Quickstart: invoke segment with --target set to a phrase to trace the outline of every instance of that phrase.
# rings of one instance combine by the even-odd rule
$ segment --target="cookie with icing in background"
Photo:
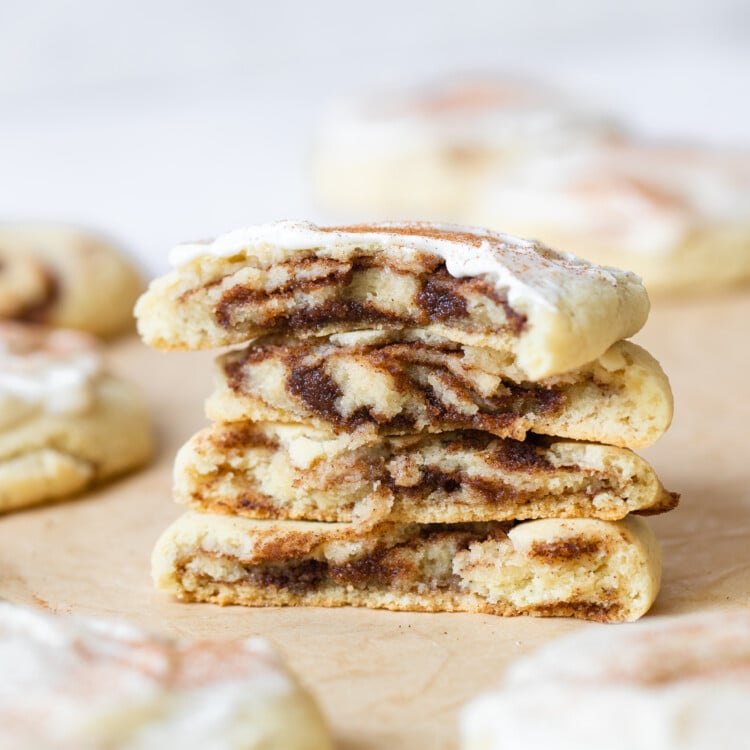
[[[389,220],[423,220],[482,226],[527,238],[534,238],[599,264],[632,270],[643,278],[649,292],[692,294],[747,282],[750,277],[750,152],[666,139],[654,141],[578,101],[544,87],[497,77],[470,76],[394,92],[373,93],[357,101],[334,105],[321,122],[310,177],[320,204],[341,222],[363,215]]]
[[[330,735],[318,707],[268,641],[256,637],[220,642],[175,641],[152,636],[122,621],[56,616],[29,608],[0,602],[0,659],[5,667],[0,705],[0,745],[8,750],[51,748],[58,750],[144,750],[169,747],[227,750],[331,750]]]
[[[655,617],[634,627],[587,628],[552,642],[512,664],[499,687],[476,698],[461,712],[461,750],[499,750],[510,747],[539,748],[553,746],[562,750],[576,750],[648,748],[652,750],[695,750],[744,747],[750,726],[747,708],[750,697],[750,615],[746,610],[721,610],[674,617]]]
[[[615,142],[580,144],[556,155],[540,155],[528,159],[504,173],[497,173],[483,196],[465,218],[527,237],[542,237],[554,247],[562,247],[593,262],[632,270],[641,276],[649,292],[664,294],[704,292],[750,281],[750,152],[727,151],[694,145],[676,145],[631,139]]]
[[[154,449],[149,415],[143,396],[135,386],[107,373],[94,338],[81,332],[37,327],[8,322],[0,324],[0,513],[77,494],[101,481],[138,467],[147,461]]]
[[[472,215],[472,209],[479,203],[495,176],[536,153],[556,153],[576,143],[618,137],[615,125],[576,100],[537,83],[496,75],[475,73],[387,91],[375,92],[332,104],[324,114],[316,133],[310,171],[314,195],[322,207],[344,220],[364,215],[384,220],[429,220],[481,225]],[[507,231],[495,223],[492,228]]]

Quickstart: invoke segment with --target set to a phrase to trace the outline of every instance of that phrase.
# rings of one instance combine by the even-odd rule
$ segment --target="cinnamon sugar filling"
[[[426,404],[426,416],[431,423],[453,423],[464,428],[504,434],[512,434],[514,425],[531,413],[544,417],[555,417],[565,410],[568,399],[564,385],[546,385],[505,381],[494,395],[482,395],[469,380],[445,364],[443,354],[453,351],[448,345],[443,350],[437,345],[411,342],[407,344],[394,344],[358,351],[375,371],[387,371],[398,394],[414,394],[414,400],[422,407]],[[269,346],[252,349],[229,358],[222,364],[228,389],[240,396],[247,392],[244,368],[269,357],[277,357],[282,361],[286,374],[284,385],[287,392],[308,411],[341,430],[350,431],[368,423],[386,431],[403,432],[415,430],[419,416],[405,407],[395,415],[385,416],[374,407],[361,407],[345,414],[341,407],[345,392],[328,371],[325,357],[316,357],[313,347],[298,344],[293,347]],[[457,409],[456,402],[471,405],[470,409]],[[425,368],[429,368],[430,378],[423,377]]]
[[[251,319],[251,325],[275,333],[305,335],[324,329],[339,328],[399,328],[424,326],[436,322],[466,330],[473,330],[471,319],[476,314],[482,315],[481,330],[493,329],[518,336],[525,327],[526,317],[510,307],[505,294],[483,278],[455,278],[448,273],[444,262],[426,254],[419,254],[412,260],[413,269],[378,257],[364,256],[347,261],[307,256],[274,266],[275,285],[268,288],[253,288],[240,284],[226,288],[215,305],[214,316],[217,324],[225,329],[238,328]],[[417,283],[409,304],[399,309],[387,295],[379,295],[377,274],[403,277],[410,287]],[[492,326],[488,315],[470,311],[471,299],[492,311]],[[498,316],[506,320],[499,328],[496,323]]]
[[[504,538],[512,523],[491,522],[486,524],[430,524],[417,527],[411,539],[339,563],[314,558],[277,560],[253,564],[243,564],[233,559],[228,559],[232,566],[231,580],[221,580],[205,573],[195,573],[190,570],[190,561],[184,561],[176,567],[181,577],[192,576],[202,582],[233,584],[244,582],[263,588],[284,589],[298,595],[331,587],[351,587],[362,590],[390,590],[402,593],[436,591],[460,591],[461,578],[453,573],[453,558],[457,552],[467,549],[471,543]],[[228,558],[220,554],[201,552],[200,559],[226,562]]]
[[[40,264],[39,269],[44,285],[44,291],[40,298],[24,307],[14,316],[16,320],[26,323],[42,324],[47,322],[61,298],[62,290],[60,281],[56,274],[46,266]]]
[[[522,504],[537,496],[538,490],[522,490],[506,482],[489,478],[493,468],[499,477],[502,472],[515,472],[571,474],[582,471],[575,463],[559,469],[550,463],[539,448],[545,442],[532,435],[524,442],[498,438],[486,433],[468,430],[451,436],[449,444],[444,447],[446,458],[461,450],[476,451],[487,466],[486,476],[475,476],[461,470],[450,470],[420,459],[418,447],[413,455],[409,446],[380,454],[370,455],[365,451],[349,453],[345,462],[326,462],[305,471],[305,481],[316,490],[329,491],[348,484],[364,483],[386,487],[398,496],[412,499],[423,499],[436,492],[449,495],[464,491],[492,504]],[[259,434],[250,427],[242,425],[224,430],[216,446],[222,450],[266,448],[270,453],[280,449],[280,444],[272,438]],[[274,509],[279,503],[261,493],[243,493],[234,498],[222,499],[221,506],[258,509]],[[210,477],[206,474],[204,488],[228,476],[237,474],[237,468],[229,463],[218,465]],[[608,484],[605,476],[593,484],[590,471],[586,473],[585,486],[595,493]]]
[[[524,481],[523,475],[554,475],[564,482],[566,491],[580,491],[590,498],[604,490],[622,494],[623,488],[617,474],[612,475],[573,463],[556,466],[542,452],[550,440],[530,433],[524,441],[496,437],[486,432],[467,430],[441,436],[428,437],[423,441],[371,453],[364,449],[350,451],[344,460],[327,461],[310,466],[303,472],[305,484],[318,491],[328,491],[359,483],[386,487],[397,496],[415,500],[423,499],[435,493],[454,495],[461,492],[481,498],[483,503],[520,505],[539,496],[538,486],[524,489],[500,479],[503,474],[520,474],[519,482]],[[226,428],[218,434],[215,447],[223,451],[265,448],[270,454],[283,449],[276,439],[258,432],[253,426],[240,423]],[[450,469],[424,459],[420,448],[430,449],[436,443],[447,461],[456,453],[467,451],[474,453],[486,469],[482,472],[469,473],[461,469]],[[235,498],[223,499],[221,504],[227,507],[273,509],[280,503],[259,493],[241,493]],[[219,463],[210,475],[204,475],[203,488],[209,488],[229,475],[236,476],[239,469],[233,463]]]

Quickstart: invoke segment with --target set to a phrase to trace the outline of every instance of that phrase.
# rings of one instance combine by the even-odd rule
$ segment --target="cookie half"
[[[153,453],[153,439],[149,413],[142,394],[135,386],[107,373],[94,340],[81,332],[43,329],[4,322],[0,327],[0,446],[0,513],[76,494],[101,481],[123,473],[144,464]]]
[[[725,612],[653,619],[633,627],[584,630],[554,642],[512,665],[501,687],[474,700],[462,713],[461,726],[462,750],[498,750],[509,747],[542,747],[550,745],[565,750],[593,750],[604,745],[613,750],[628,750],[635,747],[663,750],[694,750],[742,747],[750,729],[747,707],[750,700],[750,616],[746,611]],[[638,720],[623,721],[624,715]]]
[[[89,231],[61,225],[9,224],[0,226],[0,319],[12,320],[80,330],[107,337],[123,333],[133,328],[133,306],[144,285],[141,275],[116,245],[106,238]]]
[[[305,337],[362,329],[398,330],[421,327],[450,340],[510,353],[529,380],[575,369],[601,355],[613,343],[634,333],[645,323],[649,302],[639,279],[630,273],[599,267],[536,243],[482,230],[431,224],[389,224],[320,228],[310,224],[281,222],[232,232],[212,242],[178,246],[171,256],[177,269],[154,282],[135,308],[141,334],[147,344],[164,349],[202,349],[248,342],[266,334]]]
[[[0,660],[4,664],[2,700],[0,704],[0,745],[11,750],[54,747],[58,750],[151,750],[164,747],[217,748],[224,750],[327,750],[333,746],[318,709],[265,640],[254,637],[232,642],[174,642],[148,635],[124,623],[52,615],[0,602]]]
[[[591,519],[547,519],[520,523],[448,524],[386,524],[363,530],[348,524],[265,521],[201,513],[187,512],[162,534],[152,556],[152,572],[156,586],[184,600],[255,606],[303,605],[331,607],[349,605],[409,611],[462,611],[506,615],[570,616],[600,621],[636,620],[649,609],[659,589],[661,557],[652,532],[642,519],[630,516],[622,521],[610,522]]]
[[[352,446],[383,435],[473,429],[522,440],[528,432],[636,448],[652,445],[667,429],[672,419],[673,403],[669,382],[658,363],[643,349],[628,342],[618,342],[596,360],[568,374],[530,383],[503,352],[455,343],[420,330],[397,335],[374,331],[335,335],[326,341],[260,342],[246,349],[229,352],[218,360],[216,392],[207,401],[207,414],[212,421],[275,421],[308,425],[332,434],[348,435]]]
[[[473,431],[386,438],[352,450],[340,440],[327,440],[304,428],[285,425],[242,423],[210,426],[197,434],[183,447],[176,458],[174,497],[179,503],[196,510],[258,518],[371,522],[374,518],[400,522],[443,523],[498,520],[503,521],[551,517],[588,517],[618,521],[630,512],[659,513],[675,507],[678,496],[665,491],[648,463],[627,449],[529,436],[526,442],[497,438],[487,433]]]

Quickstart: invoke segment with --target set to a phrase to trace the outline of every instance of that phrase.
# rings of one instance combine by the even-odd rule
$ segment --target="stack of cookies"
[[[155,584],[183,599],[252,605],[370,606],[406,610],[566,615],[606,621],[634,620],[647,611],[659,590],[660,556],[653,534],[640,516],[670,510],[677,502],[633,449],[650,445],[669,427],[672,411],[671,389],[658,363],[645,350],[623,340],[641,328],[648,314],[648,298],[637,276],[563,255],[540,244],[480,230],[424,224],[388,224],[327,228],[285,221],[231,233],[210,243],[179,246],[172,254],[174,271],[154,283],[135,308],[144,341],[163,350],[235,347],[218,359],[218,384],[207,405],[213,424],[193,437],[177,455],[174,497],[190,510],[165,531],[153,554]]]

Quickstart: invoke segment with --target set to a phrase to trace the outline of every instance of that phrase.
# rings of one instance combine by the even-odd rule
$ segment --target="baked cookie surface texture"
[[[750,277],[750,154],[693,146],[673,146],[666,144],[626,140],[578,146],[554,157],[543,156],[532,159],[503,175],[498,174],[472,219],[525,236],[544,237],[549,243],[568,248],[591,261],[630,269],[642,276],[650,293],[697,293],[746,282]]]

